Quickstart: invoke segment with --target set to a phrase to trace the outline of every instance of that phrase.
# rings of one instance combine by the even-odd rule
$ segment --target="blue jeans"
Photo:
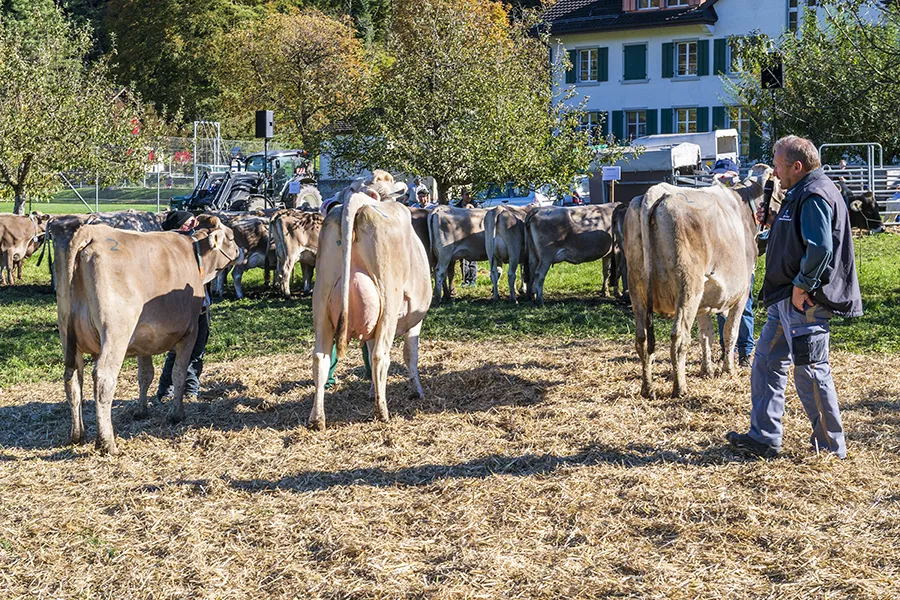
[[[198,333],[196,341],[191,353],[191,360],[188,366],[185,383],[184,396],[194,396],[199,395],[200,388],[199,383],[199,378],[202,372],[204,355],[209,336],[209,310],[207,307],[201,314],[198,321]],[[157,397],[161,398],[173,395],[174,389],[172,375],[177,353],[172,350],[167,354],[164,366],[160,377]]]
[[[748,357],[752,355],[755,345],[753,336],[755,324],[753,310],[753,287],[755,278],[755,274],[751,276],[751,290],[741,316],[736,344],[739,357]],[[726,320],[724,316],[718,315],[717,320],[719,333],[720,345],[724,354],[724,325]]]
[[[829,321],[833,313],[820,306],[813,306],[802,312],[793,307],[788,298],[768,308],[766,321],[756,347],[751,374],[751,389],[752,401],[750,437],[759,442],[781,447],[783,435],[782,419],[784,414],[785,394],[789,365],[794,362],[794,383],[800,401],[812,425],[810,441],[814,448],[830,451],[843,459],[846,455],[846,443],[835,389],[828,360],[830,333]]]

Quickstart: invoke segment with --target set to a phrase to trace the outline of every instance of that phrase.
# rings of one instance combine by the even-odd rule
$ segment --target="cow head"
[[[233,265],[243,262],[244,258],[243,251],[236,243],[233,231],[229,227],[225,226],[217,216],[209,216],[202,220],[202,228],[197,230],[192,237],[198,241],[199,251],[203,267],[202,271],[203,283],[208,283],[216,277],[219,272]]]
[[[839,183],[841,192],[848,209],[851,227],[867,230],[870,233],[878,233],[884,231],[883,222],[874,193],[870,190],[866,190],[859,194],[854,194],[849,188],[845,179],[841,177]]]

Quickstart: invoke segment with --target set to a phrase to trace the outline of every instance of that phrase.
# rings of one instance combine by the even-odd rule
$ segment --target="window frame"
[[[752,126],[752,121],[747,113],[748,109],[744,106],[725,106],[725,129],[737,129],[739,138],[739,150],[738,154],[741,160],[749,158],[750,146],[750,133]]]
[[[623,109],[624,130],[625,138],[631,140],[647,135],[647,109]],[[634,115],[635,119],[632,123],[631,117]],[[630,131],[634,125],[634,132]]]
[[[690,6],[689,0],[666,0],[666,8],[672,8],[685,7]]]
[[[657,0],[636,0],[635,4],[636,10],[640,11],[643,10],[650,10],[659,9],[659,5]],[[646,6],[642,6],[641,7],[642,3],[646,3]]]
[[[599,82],[599,48],[584,48],[577,50],[578,54],[578,68],[576,81],[580,83],[594,83]],[[587,54],[587,67],[588,77],[590,77],[592,67],[594,70],[594,79],[583,78],[585,63],[583,63]],[[590,59],[593,53],[593,61]]]
[[[676,78],[692,78],[699,77],[699,40],[695,39],[673,41],[674,46],[673,53],[673,58],[674,62],[673,69],[673,76]],[[680,51],[682,46],[688,46],[685,64],[687,72],[683,73],[680,72]],[[693,67],[693,72],[690,72],[690,59],[691,55],[690,48],[691,44],[693,47],[693,56],[694,60]]]
[[[691,106],[689,107],[681,107],[673,108],[674,116],[674,133],[678,134],[691,133],[696,133],[698,120],[697,119],[697,106]],[[681,115],[682,111],[686,111],[684,120],[681,119]],[[685,128],[682,132],[681,125],[684,122]],[[690,119],[692,110],[693,112],[693,120]],[[691,124],[693,124],[693,130],[691,130]]]

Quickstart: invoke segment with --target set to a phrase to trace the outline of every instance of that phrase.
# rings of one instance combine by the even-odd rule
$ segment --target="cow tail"
[[[70,304],[72,297],[71,292],[73,285],[78,256],[93,240],[90,228],[82,227],[76,231],[71,240],[66,255],[66,265],[65,280],[57,283],[57,293],[58,297],[64,291]],[[69,315],[65,325],[66,329],[65,358],[65,365],[70,367],[75,365],[77,343],[75,339],[74,324],[74,312],[69,305]],[[64,286],[61,290],[59,286]]]
[[[532,219],[537,212],[537,208],[528,212],[525,217],[524,221],[525,233],[525,244],[527,273],[526,290],[527,295],[530,299],[533,295],[533,275],[537,266],[536,264],[532,264],[532,258],[534,254],[534,242],[532,238],[531,225]]]
[[[652,276],[652,249],[650,223],[653,213],[660,200],[653,187],[644,195],[641,206],[641,234],[643,273],[642,281],[637,285],[642,285],[646,296],[647,308],[648,339],[652,339],[653,317]]]
[[[341,207],[341,240],[342,262],[341,295],[341,311],[339,315],[336,333],[336,341],[337,355],[339,359],[344,357],[349,341],[349,334],[348,330],[350,289],[352,245],[356,213],[363,204],[352,195]]]
[[[488,259],[492,279],[496,264],[496,260],[494,255],[495,249],[495,239],[499,217],[500,207],[496,207],[490,211],[488,216],[485,221],[485,233],[486,251]]]

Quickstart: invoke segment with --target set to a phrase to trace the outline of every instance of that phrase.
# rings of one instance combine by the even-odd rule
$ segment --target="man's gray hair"
[[[773,154],[781,150],[789,164],[799,161],[806,171],[811,171],[821,166],[821,162],[815,145],[808,139],[793,135],[789,135],[781,138],[775,143],[773,150]]]

